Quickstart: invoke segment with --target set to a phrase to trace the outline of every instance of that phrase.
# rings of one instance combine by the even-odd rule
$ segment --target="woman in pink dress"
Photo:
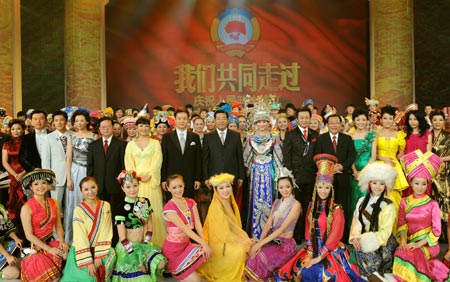
[[[407,135],[405,139],[406,145],[404,153],[407,154],[416,150],[419,150],[423,153],[427,152],[431,152],[432,148],[432,135],[430,130],[429,132],[429,125],[425,118],[425,113],[421,111],[417,110],[411,110],[406,115],[406,133]],[[414,193],[411,187],[408,187],[403,193],[403,197],[406,197]],[[426,194],[431,197],[431,182],[427,187]]]
[[[176,279],[183,281],[201,281],[200,277],[195,270],[212,255],[211,250],[203,237],[203,230],[195,201],[191,199],[183,197],[184,187],[183,176],[175,174],[168,177],[167,182],[169,191],[172,195],[172,199],[163,207],[163,214],[167,227],[167,234],[162,247],[162,253],[168,260],[167,268]],[[199,244],[190,243],[191,239]]]
[[[54,172],[50,170],[39,169],[35,169],[24,176],[22,180],[23,187],[31,189],[34,194],[32,198],[26,202],[21,211],[21,218],[25,234],[32,247],[32,254],[21,261],[21,272],[22,281],[30,281],[41,282],[58,281],[61,276],[63,258],[67,258],[68,246],[64,241],[64,232],[60,216],[60,209],[56,200],[45,196],[56,182]],[[53,237],[54,232],[61,241],[57,241]]]
[[[10,184],[8,201],[7,201],[6,205],[10,218],[21,231],[21,224],[19,218],[21,209],[26,200],[20,181],[21,181],[26,172],[22,167],[19,161],[18,156],[22,141],[22,137],[25,131],[25,123],[21,120],[16,119],[11,122],[11,131],[12,139],[3,144],[2,153],[2,163],[4,167],[9,174]]]
[[[425,192],[427,186],[436,175],[439,169],[442,164],[442,160],[436,155],[430,152],[422,153],[419,149],[403,156],[401,160],[402,166],[412,187],[414,194],[402,199],[398,211],[398,227],[395,236],[400,239],[400,245],[394,254],[393,274],[397,281],[406,281],[410,282],[427,281],[449,281],[449,269],[440,261],[437,258],[440,252],[440,248],[438,240],[441,233],[441,229],[440,210],[437,202],[429,197]]]

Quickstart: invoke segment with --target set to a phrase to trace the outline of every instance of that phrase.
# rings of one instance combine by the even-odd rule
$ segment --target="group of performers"
[[[251,120],[251,129],[241,135],[243,147],[242,156],[248,179],[248,209],[242,203],[242,194],[234,195],[233,189],[238,179],[230,173],[219,173],[207,179],[212,191],[212,199],[202,218],[197,201],[186,196],[184,174],[172,174],[161,180],[160,169],[163,156],[159,145],[163,136],[174,123],[166,112],[157,112],[153,121],[145,118],[121,119],[129,130],[124,162],[126,169],[117,176],[124,196],[121,202],[109,203],[98,198],[99,188],[95,177],[86,176],[86,158],[89,144],[98,137],[89,129],[89,116],[77,111],[72,118],[76,130],[67,141],[68,171],[63,222],[61,200],[48,197],[57,185],[56,173],[48,169],[36,169],[30,172],[14,171],[12,177],[16,182],[9,198],[23,200],[17,209],[15,200],[5,207],[0,205],[0,265],[4,279],[21,277],[25,281],[154,281],[164,272],[182,281],[388,281],[386,274],[390,272],[397,281],[448,281],[450,269],[437,258],[440,252],[439,239],[447,227],[449,203],[448,164],[450,160],[450,136],[443,130],[445,115],[441,112],[433,112],[426,120],[423,112],[413,109],[404,114],[405,130],[398,130],[397,112],[394,107],[384,106],[379,113],[373,106],[370,112],[359,109],[348,111],[347,121],[334,114],[331,105],[322,117],[313,117],[309,101],[299,111],[293,106],[294,114],[283,113],[274,115],[260,104],[240,123],[241,115],[229,119],[229,131],[249,129],[247,120]],[[307,146],[299,153],[312,159],[316,166],[311,199],[296,199],[296,191],[303,188],[294,177],[296,168],[291,171],[285,167],[283,145],[289,129],[302,128],[306,112],[308,124],[315,118],[319,125],[317,133],[307,132],[301,137]],[[348,195],[339,194],[335,186],[336,177],[342,177],[341,161],[334,154],[311,152],[319,133],[328,133],[323,121],[337,117],[341,143],[347,132],[352,138],[356,157],[348,168]],[[194,133],[198,130],[202,144],[208,117],[191,118]],[[299,222],[304,228],[304,246],[297,251],[297,245],[303,243],[293,235]],[[31,252],[20,259],[17,250],[24,245],[24,239],[31,243]],[[17,138],[3,145],[3,164],[8,163],[9,150]],[[160,186],[162,181],[171,198],[163,201]],[[18,236],[15,222],[20,223],[25,239]],[[349,196],[344,205],[334,199]],[[22,189],[31,196],[26,203]],[[376,123],[369,122],[375,113],[378,117]],[[152,125],[157,130],[150,139]],[[113,234],[117,234],[118,241],[113,243]],[[278,105],[272,104],[270,109],[275,110]],[[444,257],[450,260],[450,250]],[[433,127],[429,132],[428,120]],[[330,122],[330,134],[334,131]],[[352,124],[347,130],[344,124]],[[162,124],[165,130],[157,129]]]

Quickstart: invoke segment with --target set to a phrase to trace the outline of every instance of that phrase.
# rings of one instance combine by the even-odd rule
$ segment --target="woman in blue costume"
[[[354,143],[355,149],[357,153],[357,157],[352,167],[353,176],[351,179],[351,191],[349,194],[349,205],[348,214],[346,214],[348,229],[351,225],[351,219],[357,203],[360,198],[365,196],[365,193],[361,192],[357,181],[360,171],[370,162],[374,162],[376,159],[377,146],[376,148],[376,131],[371,130],[367,127],[368,121],[368,112],[363,109],[356,109],[353,113],[352,117],[355,127],[355,129],[351,135]]]
[[[247,137],[243,152],[245,165],[250,172],[249,210],[247,224],[247,230],[252,238],[259,239],[272,207],[272,204],[276,198],[277,194],[276,187],[276,173],[282,166],[283,159],[281,143],[277,135],[270,134],[271,129],[270,124],[270,112],[264,107],[258,104],[258,108],[254,111],[253,120],[255,128],[255,133]]]

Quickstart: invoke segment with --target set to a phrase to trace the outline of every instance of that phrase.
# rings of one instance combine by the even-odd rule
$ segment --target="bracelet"
[[[125,239],[121,241],[121,242],[125,249],[129,254],[133,252],[134,251],[132,247],[130,241],[129,243],[128,239]]]
[[[146,233],[144,242],[147,243],[149,243],[151,241],[152,235],[152,231],[147,231]]]

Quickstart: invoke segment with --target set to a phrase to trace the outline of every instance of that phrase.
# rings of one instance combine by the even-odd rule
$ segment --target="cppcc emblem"
[[[235,8],[231,9],[227,9],[213,20],[210,31],[212,41],[214,42],[217,49],[229,56],[240,57],[244,56],[248,52],[252,50],[255,46],[260,37],[260,27],[256,18],[247,10],[239,8]]]

